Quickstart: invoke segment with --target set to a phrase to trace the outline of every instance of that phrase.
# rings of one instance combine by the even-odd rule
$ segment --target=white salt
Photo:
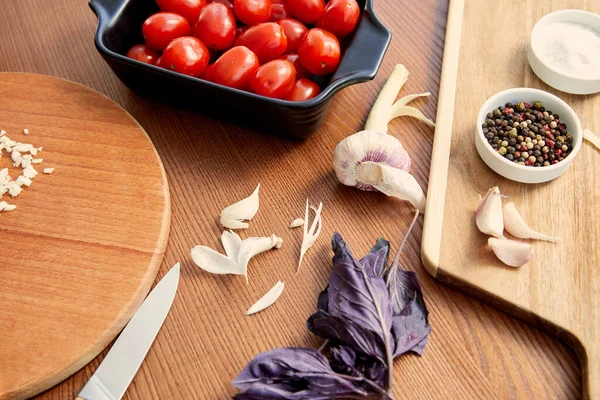
[[[562,74],[576,77],[592,79],[600,78],[600,32],[585,25],[571,22],[562,22],[558,21],[542,26],[535,36],[532,45],[543,62],[551,66]]]

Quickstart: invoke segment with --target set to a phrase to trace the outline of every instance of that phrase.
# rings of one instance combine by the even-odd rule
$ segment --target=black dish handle
[[[96,15],[98,19],[98,31],[101,31],[108,22],[112,20],[115,15],[119,12],[124,5],[124,0],[89,0],[89,5]]]
[[[387,49],[391,40],[391,32],[386,28],[373,11],[372,0],[367,0],[359,24],[358,28],[353,37],[349,46],[344,54],[340,65],[332,78],[332,83],[342,79],[346,80],[350,83],[361,82],[372,80],[375,76],[382,62]]]

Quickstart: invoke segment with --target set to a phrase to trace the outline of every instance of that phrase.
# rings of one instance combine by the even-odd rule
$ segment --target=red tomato
[[[255,53],[261,64],[274,59],[284,53],[287,47],[287,39],[283,30],[277,23],[270,22],[264,23],[251,27],[238,38],[235,43],[236,46],[245,46]]]
[[[226,6],[230,9],[233,10],[233,0],[210,0],[207,2],[212,3],[220,3]]]
[[[247,25],[254,25],[268,21],[271,15],[271,6],[272,8],[271,0],[234,0],[234,10],[237,17],[241,22]]]
[[[191,34],[191,29],[190,25],[186,19],[180,15],[168,12],[159,12],[149,17],[144,23],[142,27],[142,31],[144,39],[147,45],[153,49],[161,52],[173,39],[183,36],[187,36]]]
[[[336,37],[329,32],[318,28],[313,28],[305,35],[298,49],[298,55],[303,66],[314,75],[324,75],[335,71],[339,64],[341,51],[339,43]]]
[[[352,32],[356,26],[360,15],[360,10],[356,0],[331,0],[325,8],[324,12],[316,23],[316,27],[329,31],[339,38],[346,36]]]
[[[308,100],[317,96],[321,91],[320,87],[314,82],[308,79],[298,79],[292,89],[285,98],[285,100],[294,101],[303,101]]]
[[[280,4],[287,5],[287,0],[271,0],[272,4]]]
[[[156,0],[157,4],[161,10],[161,11],[172,12],[180,15],[187,19],[190,25],[195,24],[198,19],[201,10],[206,4],[206,0]]]
[[[297,52],[298,47],[304,36],[308,30],[305,25],[299,21],[289,18],[278,21],[284,32],[288,42],[286,52],[289,53]]]
[[[269,21],[274,22],[287,18],[291,18],[291,13],[287,5],[288,4],[282,3],[284,4],[272,4],[271,15]]]
[[[245,46],[236,46],[226,52],[212,65],[210,74],[211,76],[211,81],[223,85],[239,89],[243,88],[252,77],[259,66],[259,61],[255,54]]]
[[[146,63],[154,65],[159,57],[159,54],[146,45],[144,44],[134,45],[127,53],[126,56],[133,59]]]
[[[296,70],[296,79],[310,78],[311,74],[301,63],[297,54],[291,53],[289,54],[285,54],[279,58],[285,60],[286,60],[292,63],[294,66]]]
[[[252,91],[263,96],[282,99],[292,90],[295,82],[296,72],[293,64],[288,61],[279,59],[270,61],[259,67],[255,74],[250,81],[249,85]]]
[[[165,49],[157,64],[158,66],[180,73],[196,77],[200,76],[206,70],[209,60],[209,52],[205,45],[197,38],[189,36],[185,36],[174,39]]]
[[[236,38],[236,24],[235,17],[232,11],[228,9],[225,5],[218,3],[212,3],[205,6],[201,12],[198,20],[193,29],[193,34],[198,38],[209,48],[215,50],[226,50],[232,46]]]
[[[288,6],[293,16],[297,19],[306,24],[314,24],[324,12],[325,4],[325,0],[288,0]]]

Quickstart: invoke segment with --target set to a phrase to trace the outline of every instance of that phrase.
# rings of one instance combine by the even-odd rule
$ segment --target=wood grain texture
[[[520,317],[543,327],[571,344],[579,354],[583,365],[584,397],[600,399],[600,325],[596,322],[600,314],[600,274],[595,267],[600,259],[600,209],[597,204],[600,197],[600,158],[597,149],[586,143],[571,167],[564,175],[551,182],[535,185],[520,184],[503,178],[491,171],[478,156],[474,146],[475,123],[481,104],[494,93],[510,87],[536,87],[556,94],[573,107],[585,127],[597,132],[600,128],[600,119],[597,111],[600,105],[600,95],[581,96],[569,95],[550,88],[538,79],[528,66],[526,51],[531,29],[537,20],[547,13],[560,9],[577,8],[600,13],[600,3],[588,1],[555,1],[542,4],[537,1],[506,1],[493,4],[467,0],[464,17],[455,111],[451,143],[449,135],[436,136],[435,146],[451,148],[450,159],[440,156],[432,160],[432,169],[438,174],[448,170],[448,181],[429,188],[430,201],[437,210],[445,208],[441,240],[437,236],[439,225],[432,223],[424,228],[423,259],[429,262],[430,272],[439,279],[483,299]],[[478,231],[474,223],[474,212],[478,203],[478,194],[484,194],[488,187],[499,185],[502,193],[509,196],[531,225],[544,232],[553,232],[566,240],[561,243],[536,242],[534,257],[529,264],[519,269],[503,267],[486,245],[487,238]],[[496,15],[494,35],[482,35],[489,27],[487,17]],[[446,191],[446,199],[430,197],[433,190]],[[512,23],[517,15],[521,16],[519,25]]]
[[[304,329],[305,318],[314,311],[317,293],[324,287],[331,266],[329,238],[336,229],[341,232],[356,254],[365,253],[380,234],[391,240],[396,249],[413,215],[408,206],[374,193],[365,193],[338,185],[330,166],[333,148],[343,138],[361,128],[376,95],[395,63],[405,63],[411,74],[403,94],[431,90],[434,98],[414,102],[429,118],[435,117],[447,8],[447,0],[375,0],[376,12],[395,35],[379,75],[373,82],[349,87],[336,96],[325,124],[316,135],[302,143],[266,136],[137,96],[120,83],[93,48],[95,18],[84,1],[56,0],[40,6],[38,0],[4,1],[0,29],[0,70],[32,71],[65,77],[85,84],[115,99],[140,122],[152,139],[166,167],[172,193],[173,213],[171,235],[159,276],[163,276],[174,263],[182,260],[182,277],[173,307],[124,399],[227,399],[234,391],[229,382],[252,356],[262,350],[281,345],[316,346],[321,343]],[[563,344],[532,327],[439,284],[426,273],[419,262],[422,219],[401,258],[404,267],[418,272],[431,314],[433,332],[423,357],[408,356],[396,361],[397,397],[415,399],[515,399],[519,398],[574,399],[580,397],[581,377],[577,359]],[[213,277],[197,269],[188,258],[191,247],[200,243],[220,249],[218,239],[221,229],[216,220],[222,207],[250,193],[257,182],[261,183],[261,209],[245,235],[278,233],[285,239],[283,248],[257,256],[250,264],[250,285],[244,285],[243,278]],[[400,138],[414,159],[412,172],[425,189],[434,132],[411,119],[400,119],[390,124],[390,132]],[[325,202],[323,235],[308,253],[298,276],[293,277],[301,240],[299,230],[288,231],[289,222],[302,214],[305,198]],[[72,377],[36,398],[42,400],[73,399],[101,361],[101,355]],[[272,308],[249,318],[242,314],[279,279],[286,281],[285,293]],[[36,51],[23,51],[24,45]]]
[[[0,125],[12,139],[44,148],[38,155],[45,162],[34,165],[40,173],[16,199],[3,198],[17,207],[14,211],[0,214],[0,240],[3,260],[0,266],[0,372],[0,399],[26,398],[60,382],[84,366],[109,344],[139,306],[154,281],[166,247],[170,222],[170,201],[165,171],[149,138],[132,117],[108,98],[84,86],[58,78],[27,73],[0,73]],[[15,180],[21,169],[14,168],[5,151],[0,168],[7,167]],[[44,167],[56,168],[51,176],[41,173]],[[22,133],[26,126],[30,135]]]

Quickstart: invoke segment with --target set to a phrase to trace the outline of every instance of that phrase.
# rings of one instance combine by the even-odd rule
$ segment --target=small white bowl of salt
[[[528,52],[529,64],[536,75],[547,84],[561,91],[574,94],[590,94],[600,92],[600,15],[591,12],[580,10],[560,10],[546,15],[539,20],[532,29]]]

